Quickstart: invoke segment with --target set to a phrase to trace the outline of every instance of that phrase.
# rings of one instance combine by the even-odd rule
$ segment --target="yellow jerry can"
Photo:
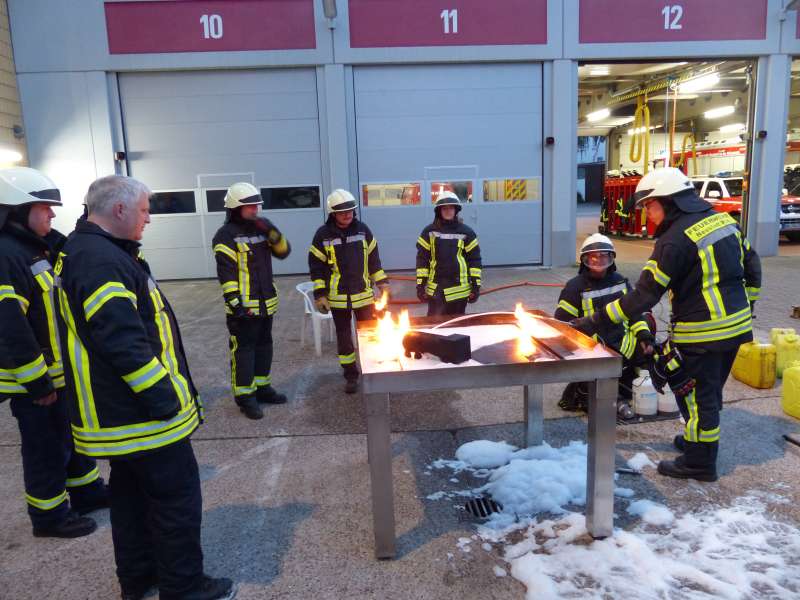
[[[796,418],[800,419],[800,360],[785,369],[783,373],[783,383],[781,401],[784,412]]]
[[[796,332],[794,328],[772,328],[770,332],[770,340],[772,344],[776,344],[779,337],[789,334],[795,334]]]
[[[800,360],[800,336],[795,334],[785,334],[777,337],[776,348],[776,371],[777,377],[782,377],[785,369],[795,362]]]
[[[776,347],[772,344],[765,344],[754,341],[741,345],[738,352],[732,368],[732,374],[738,380],[754,388],[765,389],[773,387],[776,379]]]

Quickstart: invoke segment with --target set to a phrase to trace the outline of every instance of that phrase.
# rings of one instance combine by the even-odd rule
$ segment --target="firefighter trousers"
[[[356,357],[352,331],[352,324],[353,312],[357,322],[374,319],[374,305],[371,304],[357,309],[342,309],[332,308],[331,312],[336,332],[338,357],[345,379],[349,381],[356,381],[359,377],[359,372],[356,363]]]
[[[461,315],[465,314],[466,308],[468,302],[467,298],[451,301],[446,301],[442,292],[438,289],[434,296],[428,298],[428,309],[427,316],[452,315]]]
[[[75,510],[96,505],[107,493],[94,460],[75,452],[71,433],[66,399],[62,390],[58,390],[56,402],[49,406],[39,406],[28,399],[14,398],[10,401],[11,412],[17,418],[21,439],[21,449],[26,502],[29,515],[35,528],[48,528],[61,522],[70,510],[70,502]]]
[[[705,351],[686,344],[679,347],[684,359],[682,365],[688,376],[694,378],[696,382],[695,388],[686,396],[676,397],[680,411],[686,423],[683,434],[687,446],[684,453],[686,465],[699,468],[715,466],[720,436],[720,411],[722,407],[722,391],[731,370],[738,348],[724,351]]]
[[[273,320],[272,316],[260,317],[242,318],[228,317],[227,324],[230,335],[229,341],[231,369],[232,391],[238,405],[256,396],[260,390],[264,389],[271,385],[271,366],[273,355],[272,324]]]
[[[112,459],[110,479],[110,509],[113,543],[118,579],[123,590],[141,589],[143,583],[158,579],[161,600],[183,598],[186,593],[199,585],[203,572],[203,558],[201,542],[202,496],[197,462],[189,439],[184,439],[156,451],[133,457]]]

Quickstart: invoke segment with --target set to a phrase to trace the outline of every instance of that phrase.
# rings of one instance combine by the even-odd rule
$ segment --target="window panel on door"
[[[225,210],[224,203],[224,198],[227,192],[227,189],[208,189],[206,192],[206,200],[207,212],[211,213],[216,212],[221,212]]]
[[[153,192],[150,197],[150,214],[154,215],[163,214],[196,213],[196,204],[194,191],[161,191],[159,192]]]
[[[483,183],[483,196],[484,202],[506,202],[523,201],[540,200],[541,195],[540,188],[540,179],[536,178],[523,179],[511,178],[506,179],[486,180]]]
[[[366,184],[362,186],[362,200],[363,206],[369,206],[373,207],[386,206],[420,205],[421,201],[420,191],[421,187],[419,183],[393,183],[391,184]]]
[[[263,201],[263,208],[266,210],[289,209],[299,209],[318,208],[321,206],[320,201],[320,188],[317,186],[291,186],[286,187],[261,188],[260,191]]]
[[[437,201],[440,194],[447,191],[454,192],[462,203],[471,203],[473,198],[473,190],[472,181],[448,181],[444,182],[431,182],[431,202],[434,203]]]

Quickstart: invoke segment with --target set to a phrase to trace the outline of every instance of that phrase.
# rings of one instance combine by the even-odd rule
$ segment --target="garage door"
[[[540,64],[362,66],[354,69],[354,81],[358,169],[362,217],[378,237],[384,268],[413,268],[415,263],[415,240],[424,226],[433,220],[432,203],[442,191],[455,191],[464,203],[461,218],[478,232],[485,265],[534,264],[542,262],[542,206],[541,191],[542,155],[542,80]]]
[[[284,261],[273,261],[277,273],[307,272],[305,249],[324,217],[320,201],[321,168],[316,75],[314,69],[285,69],[279,70],[120,74],[119,79],[126,147],[131,175],[143,181],[156,192],[151,204],[152,222],[145,231],[143,247],[157,277],[164,279],[199,278],[216,275],[210,241],[224,219],[222,200],[227,186],[237,181],[247,181],[259,187],[265,200],[265,213],[286,235],[296,250]]]

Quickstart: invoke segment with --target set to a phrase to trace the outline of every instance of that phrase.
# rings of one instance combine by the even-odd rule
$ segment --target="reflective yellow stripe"
[[[376,282],[381,281],[387,278],[387,276],[385,272],[381,269],[371,275],[372,280]]]
[[[127,383],[135,394],[150,388],[163,378],[168,375],[167,371],[157,358],[153,357],[149,362],[140,368],[128,374],[122,375],[122,379]]]
[[[30,303],[27,299],[16,293],[15,287],[8,285],[0,285],[0,301],[7,300],[16,300],[20,303],[23,313],[27,314]]]
[[[87,485],[95,481],[99,478],[99,469],[95,467],[82,477],[72,478],[68,478],[66,481],[66,486],[69,488],[79,487]]]
[[[634,353],[635,349],[635,343],[636,339],[634,334],[629,330],[624,334],[620,347],[620,353],[627,358],[631,358]]]
[[[57,507],[67,499],[67,495],[66,490],[57,496],[49,499],[42,499],[36,498],[26,493],[25,497],[28,504],[40,510],[51,510]]]
[[[699,437],[698,432],[699,417],[698,408],[696,401],[696,388],[693,388],[689,394],[685,398],[689,414],[689,418],[686,423],[685,427],[684,438],[690,442],[697,442]]]
[[[432,231],[429,234],[430,259],[429,264],[429,278],[427,283],[426,292],[428,295],[433,296],[438,285],[436,282],[436,269],[437,265],[436,250],[436,238],[434,237]]]
[[[465,246],[464,250],[468,253],[470,252],[478,246],[478,240],[477,236],[474,240]]]
[[[747,296],[749,301],[752,302],[756,301],[760,299],[760,287],[746,287]]]
[[[575,317],[579,317],[579,310],[566,300],[563,299],[559,301],[558,306],[571,315]]]
[[[98,423],[91,382],[88,353],[77,333],[75,322],[66,293],[59,287],[59,306],[62,317],[67,326],[67,349],[77,397],[80,416],[82,424],[89,428],[96,428]]]
[[[612,323],[617,324],[628,320],[627,317],[621,308],[620,302],[621,298],[606,305],[606,312]]]
[[[255,376],[255,387],[263,387],[271,385],[271,375],[265,376]]]
[[[699,343],[719,341],[736,337],[746,333],[752,331],[752,321],[749,318],[741,323],[711,331],[704,331],[689,333],[682,333],[673,331],[672,340],[676,343]]]
[[[425,250],[430,252],[431,248],[431,245],[425,239],[420,236],[421,237],[418,237],[417,243]]]
[[[55,316],[54,280],[50,272],[46,271],[35,276],[35,278],[42,289],[42,295],[43,305],[45,309],[48,330],[49,344],[53,358],[53,362],[47,372],[51,378],[57,378],[63,375],[63,369],[61,349],[58,328]]]
[[[234,281],[228,281],[223,283],[222,284],[222,289],[224,294],[233,293],[238,293],[239,289],[238,282]]]
[[[717,427],[711,430],[699,430],[699,436],[697,441],[702,442],[709,443],[719,441],[720,437],[720,429],[721,428]]]
[[[371,254],[372,250],[373,252],[377,246],[377,242],[376,238],[373,237],[367,245],[367,254]]]
[[[338,355],[339,361],[341,365],[346,365],[355,363],[356,359],[356,355],[355,352],[350,354],[344,355],[340,354]]]
[[[223,244],[216,244],[213,248],[214,253],[220,253],[226,256],[235,262],[237,262],[237,256],[235,251],[229,247]]]
[[[169,374],[173,388],[179,400],[181,407],[186,406],[193,400],[187,380],[180,372],[179,363],[175,351],[175,345],[170,322],[165,308],[165,304],[158,288],[154,287],[150,294],[156,311],[155,323],[157,327],[162,348],[161,361]]]
[[[684,233],[696,244],[704,238],[716,231],[730,225],[737,226],[736,221],[727,213],[717,213],[709,217],[705,218],[684,230]]]
[[[94,314],[108,301],[114,298],[128,298],[136,308],[137,302],[136,295],[130,291],[120,282],[107,282],[101,286],[84,301],[83,306],[86,321],[89,321]]]
[[[480,279],[482,274],[482,272],[480,268],[472,267],[469,270],[469,275],[474,278]]]
[[[311,245],[308,251],[321,261],[323,262],[327,262],[327,259],[324,253],[317,248],[313,245]]]
[[[0,369],[0,376],[5,375],[7,379],[13,378],[18,384],[24,384],[32,381],[46,374],[48,369],[43,355],[40,354],[37,358],[30,362],[17,368],[9,369]]]
[[[0,393],[27,393],[27,389],[23,386],[19,384],[10,382],[8,381],[0,380]]]
[[[654,259],[648,260],[648,261],[642,271],[647,271],[651,273],[655,281],[660,285],[665,288],[669,286],[670,281],[670,277],[665,274],[659,267],[657,263]]]
[[[643,321],[639,321],[630,326],[630,331],[635,334],[644,331],[649,331],[648,325]]]
[[[724,318],[726,313],[722,297],[717,285],[719,281],[719,271],[715,260],[713,244],[707,247],[698,249],[698,254],[701,264],[703,274],[702,293],[709,311],[712,320]]]
[[[316,290],[321,289],[325,289],[325,284],[324,280],[316,279],[318,280],[313,280],[313,289]]]
[[[363,274],[364,286],[366,290],[371,290],[369,271],[368,257],[369,253],[368,245],[365,238],[361,243],[363,248]],[[375,241],[373,237],[373,242]]]
[[[232,392],[235,397],[240,396],[253,395],[256,390],[255,379],[249,385],[241,386],[237,385],[237,371],[236,352],[238,349],[238,340],[236,336],[231,336],[231,382]]]
[[[250,279],[248,263],[248,256],[249,246],[245,243],[237,243],[238,251],[237,255],[238,275],[240,293],[245,306],[251,307],[250,290]]]
[[[331,302],[331,306],[334,306],[333,302],[335,297],[339,295],[338,285],[341,278],[341,274],[339,268],[334,245],[325,246],[329,256],[329,263],[331,267],[331,276],[328,288]]]
[[[428,277],[429,273],[429,269],[427,268],[418,268],[417,267],[416,272],[417,277]]]
[[[711,331],[728,327],[739,324],[744,321],[750,319],[750,309],[747,307],[736,312],[723,319],[715,319],[699,322],[678,322],[673,325],[673,332],[684,333]]]

